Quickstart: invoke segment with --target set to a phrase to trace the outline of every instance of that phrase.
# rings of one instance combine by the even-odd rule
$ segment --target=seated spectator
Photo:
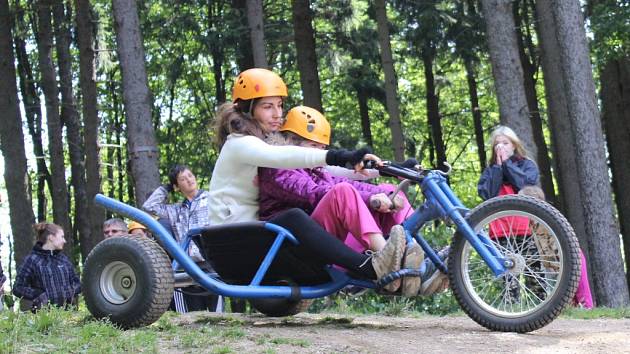
[[[151,236],[147,228],[143,225],[135,221],[131,221],[128,226],[129,234],[134,235],[138,235],[147,237],[151,237]]]
[[[127,225],[122,219],[118,218],[113,218],[106,220],[103,224],[103,233],[105,239],[112,237],[127,235],[129,232]]]
[[[165,228],[171,231],[176,240],[181,243],[189,230],[209,225],[208,192],[199,189],[195,176],[188,166],[177,164],[168,172],[169,183],[159,187],[150,195],[143,205],[143,209],[149,213],[157,216],[160,223],[164,224],[168,221],[169,227]],[[190,287],[183,289],[176,289],[174,300],[172,306],[177,312],[184,313],[189,311],[206,310],[222,312],[222,297],[215,295],[198,295],[194,293],[206,294],[206,290],[196,287]],[[191,243],[188,252],[192,259],[198,262],[205,262],[197,246]],[[174,204],[167,203],[171,192],[180,192],[184,197],[182,201]]]
[[[13,288],[13,294],[18,297],[32,302],[31,311],[35,311],[48,304],[59,306],[75,305],[81,289],[81,283],[73,265],[68,258],[62,251],[65,242],[64,231],[59,225],[43,222],[33,225],[37,235],[37,241],[30,254],[26,256],[18,271]]]
[[[573,305],[589,309],[593,309],[593,300],[589,282],[585,256],[581,248],[579,250],[581,262],[581,275],[576,293],[573,299]],[[549,238],[549,235],[539,235],[541,236],[535,239],[537,248],[542,251],[543,254],[552,254],[557,253],[557,247],[554,247],[553,241],[544,242],[545,238]],[[531,196],[545,201],[545,195],[542,189],[537,186],[524,186],[517,194]]]

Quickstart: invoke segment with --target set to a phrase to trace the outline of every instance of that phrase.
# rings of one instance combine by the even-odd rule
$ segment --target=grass
[[[630,307],[620,308],[612,309],[614,308],[607,308],[603,307],[590,310],[579,308],[573,307],[565,310],[561,315],[563,318],[578,319],[626,319],[630,318]]]
[[[227,314],[222,316],[199,315],[194,322],[182,325],[179,314],[167,312],[155,323],[145,328],[129,330],[122,330],[108,322],[94,320],[83,305],[76,311],[67,311],[56,308],[44,309],[36,314],[17,312],[6,310],[0,312],[0,353],[28,353],[35,352],[58,353],[114,353],[123,352],[146,353],[157,353],[162,351],[224,353],[242,352],[243,344],[247,347],[261,346],[260,351],[270,353],[286,350],[286,345],[296,349],[306,348],[312,345],[307,339],[293,338],[265,334],[257,335],[248,334],[247,328],[251,322],[244,318]],[[387,302],[377,305],[379,297],[368,297],[363,300],[365,308],[361,308],[358,302],[350,305],[342,303],[340,299],[335,300],[335,310],[346,309],[339,312],[342,316],[326,315],[313,326],[338,326],[342,328],[355,328],[353,313],[375,313],[374,309],[379,309],[378,314],[396,316],[402,314],[409,316],[421,316],[427,313],[416,308],[417,304],[404,299],[389,298]],[[569,308],[562,314],[562,318],[579,319],[630,319],[630,307],[617,309],[603,308],[588,310],[576,308]]]

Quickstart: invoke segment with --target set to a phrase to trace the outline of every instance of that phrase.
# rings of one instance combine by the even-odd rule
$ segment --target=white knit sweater
[[[326,150],[293,146],[272,146],[254,136],[230,134],[222,148],[213,171],[209,189],[209,202],[210,222],[214,225],[227,223],[258,220],[259,200],[259,189],[257,179],[259,167],[290,169],[297,168],[312,168],[326,165]]]

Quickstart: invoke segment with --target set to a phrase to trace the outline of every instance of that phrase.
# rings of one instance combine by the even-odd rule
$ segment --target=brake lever
[[[444,161],[443,164],[444,165],[447,167],[447,171],[445,172],[440,170],[436,170],[434,171],[443,176],[447,176],[451,174],[452,172],[452,167],[448,162]]]

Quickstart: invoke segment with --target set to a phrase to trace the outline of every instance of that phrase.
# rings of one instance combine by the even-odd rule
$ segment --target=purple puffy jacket
[[[355,181],[342,177],[333,176],[325,168],[303,169],[294,169],[288,170],[284,169],[258,168],[259,196],[259,219],[267,220],[282,211],[292,208],[301,208],[310,215],[319,202],[332,187],[339,183],[346,182],[355,187],[367,205],[371,195],[388,192],[376,186],[363,182]]]

